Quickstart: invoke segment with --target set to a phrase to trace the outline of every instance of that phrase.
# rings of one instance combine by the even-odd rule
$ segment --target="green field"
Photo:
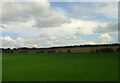
[[[118,79],[118,54],[116,53],[48,53],[50,54],[46,53],[34,53],[32,54],[3,54],[3,59],[2,57],[3,63],[2,62],[3,76],[3,81],[117,81]]]

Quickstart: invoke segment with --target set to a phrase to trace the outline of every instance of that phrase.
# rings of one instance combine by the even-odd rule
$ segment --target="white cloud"
[[[90,45],[99,44],[106,44],[110,43],[114,41],[114,37],[113,39],[109,34],[105,33],[107,34],[103,34],[99,36],[96,40],[89,41],[89,40],[78,39],[74,38],[70,39],[66,39],[62,40],[56,39],[56,37],[52,37],[51,39],[44,39],[38,38],[40,39],[25,38],[19,37],[15,40],[11,38],[8,36],[4,37],[0,37],[0,41],[2,41],[2,46],[0,46],[1,47],[8,48],[23,47],[31,47],[29,48],[33,47],[42,48],[50,47],[63,46],[68,46],[77,45],[92,44]]]
[[[56,39],[58,37],[54,36],[50,36],[51,41],[52,39]]]
[[[16,48],[15,40],[14,40],[8,36],[4,37],[0,37],[0,42],[2,46],[0,46],[0,47],[5,46],[5,47],[9,47],[13,48],[15,46]]]
[[[110,25],[114,25],[113,23],[110,24],[105,22],[101,23],[102,22],[93,21],[89,21],[77,19],[72,18],[70,19],[71,23],[65,23],[60,26],[56,27],[52,27],[52,28],[50,27],[46,28],[42,28],[32,27],[33,24],[34,26],[34,20],[31,20],[25,23],[26,22],[15,22],[11,24],[7,24],[7,27],[3,28],[2,29],[3,32],[10,33],[20,33],[22,37],[28,37],[32,38],[36,36],[39,36],[37,37],[42,39],[40,40],[47,39],[58,39],[60,37],[64,37],[66,39],[77,39],[76,35],[82,36],[83,35],[89,35],[99,33],[99,34],[103,33],[114,32],[112,31],[117,31],[116,26],[112,27],[112,26],[110,28]],[[15,26],[16,25],[18,26]]]
[[[109,34],[105,33],[106,34],[101,34],[99,38],[98,37],[98,42],[104,44],[110,43],[114,40]]]
[[[105,31],[106,33],[108,32],[112,32],[117,30],[117,23],[109,23],[105,22],[91,21],[83,20],[72,18],[68,18],[62,13],[66,12],[61,10],[63,9],[58,8],[56,9],[60,9],[58,11],[54,9],[52,10],[51,10],[49,2],[45,1],[47,2],[35,3],[4,3],[3,6],[3,16],[4,14],[3,18],[3,22],[5,22],[5,24],[1,24],[5,26],[5,28],[1,30],[4,32],[20,33],[27,35],[33,34],[30,36],[40,35],[38,34],[42,35],[41,33],[45,34],[49,33],[48,34],[53,36],[55,35],[59,36],[64,35],[70,35],[70,36],[74,34],[83,34],[87,35],[88,34],[101,33]],[[40,29],[38,28],[45,28],[47,27],[48,29]],[[55,12],[57,11],[57,13]]]
[[[2,31],[4,33],[18,33],[22,36],[15,40],[9,37],[10,36],[4,37],[0,37],[1,38],[0,40],[3,41],[3,46],[6,47],[25,47],[23,46],[30,47],[47,47],[72,45],[89,44],[104,43],[108,43],[113,41],[113,39],[108,33],[116,32],[117,30],[117,22],[113,23],[96,21],[78,19],[78,18],[67,17],[66,15],[67,15],[65,11],[59,8],[54,9],[50,8],[50,3],[46,1],[47,2],[37,3],[4,3],[3,6],[3,24],[0,25],[0,31]],[[86,41],[81,39],[80,40],[81,36],[86,35],[97,34],[95,33],[102,34],[98,39],[100,41]],[[101,15],[102,14],[106,15],[109,13],[105,14],[102,11]],[[37,37],[37,39],[34,39],[34,37]],[[63,37],[63,39],[60,39],[60,37]],[[89,10],[85,10],[85,12],[87,11]],[[95,11],[98,13],[100,12]],[[103,11],[102,9],[100,10]],[[111,17],[113,16],[108,16]],[[79,39],[78,37],[79,35]]]
[[[81,40],[59,40],[53,39],[48,41],[39,39],[35,40],[36,39],[22,38],[20,37],[15,40],[14,40],[9,37],[3,37],[2,40],[0,36],[0,40],[2,41],[2,47],[6,48],[10,47],[8,48],[21,47],[37,47],[42,48],[40,47],[44,48],[42,47],[47,47],[62,46],[77,45],[82,44],[85,42]]]
[[[94,41],[90,41],[86,44],[95,45],[96,43]]]

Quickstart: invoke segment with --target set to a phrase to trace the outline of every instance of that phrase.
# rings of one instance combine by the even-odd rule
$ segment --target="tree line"
[[[105,46],[103,47],[107,46],[105,47],[110,46],[120,46],[120,44],[116,43],[114,44],[104,44],[90,45],[80,45],[66,46],[59,46],[55,47],[43,48],[34,48],[36,47],[31,48],[25,47],[16,48],[10,49],[12,48],[5,48],[7,49],[3,48],[0,48],[0,49],[5,50],[40,50],[51,49],[64,48],[68,48],[81,47],[98,47]],[[100,49],[103,50],[110,50],[108,49]]]

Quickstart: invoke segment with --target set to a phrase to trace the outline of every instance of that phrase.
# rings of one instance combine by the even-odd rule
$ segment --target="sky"
[[[2,44],[0,47],[9,48],[28,47],[33,48],[31,47],[42,48],[50,47],[63,46],[77,45],[92,44],[105,44],[118,43],[118,3],[116,2],[48,2],[47,0],[44,2],[2,2],[1,6],[2,10],[1,12],[0,10],[0,19],[2,19],[0,22],[0,43]]]

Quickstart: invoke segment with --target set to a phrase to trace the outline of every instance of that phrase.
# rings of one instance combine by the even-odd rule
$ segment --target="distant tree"
[[[117,52],[120,52],[120,48],[117,48]]]
[[[13,48],[13,50],[17,50],[17,48]]]
[[[97,50],[96,48],[96,52],[99,52],[98,48]]]
[[[12,50],[9,48],[5,49],[8,50]]]
[[[25,51],[26,54],[28,51]]]
[[[68,53],[71,53],[71,50],[68,50]]]
[[[92,53],[95,51],[91,50],[91,54]]]
[[[113,52],[113,49],[111,48],[102,48],[98,51],[101,52]]]

